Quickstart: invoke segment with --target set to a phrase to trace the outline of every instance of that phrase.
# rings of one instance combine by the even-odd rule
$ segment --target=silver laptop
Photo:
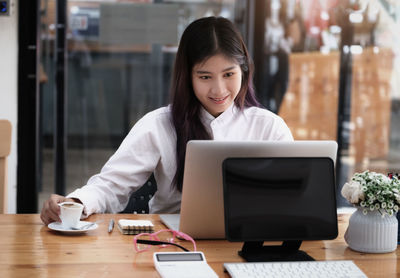
[[[229,157],[329,157],[336,163],[337,145],[336,141],[293,141],[289,142],[279,141],[202,141],[191,141],[187,144],[180,215],[176,214],[160,215],[161,219],[166,226],[172,229],[181,231],[197,239],[221,239],[225,238],[223,192],[222,167],[222,162]]]

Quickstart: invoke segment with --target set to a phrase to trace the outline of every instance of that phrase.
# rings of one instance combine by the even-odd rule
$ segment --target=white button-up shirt
[[[93,213],[102,213],[106,212],[115,213],[122,211],[128,203],[130,195],[142,186],[153,172],[157,183],[157,191],[148,204],[150,213],[176,213],[180,212],[181,193],[172,184],[176,169],[176,134],[171,118],[170,107],[168,106],[153,111],[147,114],[136,123],[115,153],[106,163],[99,174],[92,176],[85,186],[71,193],[66,197],[79,199],[85,205],[84,216],[88,216]],[[247,108],[241,111],[234,104],[216,118],[202,108],[200,118],[213,140],[258,140],[277,141],[284,140],[289,141],[293,140],[292,134],[282,118],[265,109],[255,107]]]

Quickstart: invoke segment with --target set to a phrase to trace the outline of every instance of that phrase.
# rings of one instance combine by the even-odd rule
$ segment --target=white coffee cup
[[[84,207],[82,204],[74,202],[64,202],[58,204],[60,207],[60,218],[64,227],[64,228],[68,229],[73,228],[77,228],[82,214],[83,208]]]

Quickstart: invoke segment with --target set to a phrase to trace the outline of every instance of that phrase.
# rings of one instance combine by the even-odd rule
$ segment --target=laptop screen
[[[293,240],[311,240],[332,239],[337,236],[337,219],[334,172],[334,163],[330,158],[304,157],[279,157],[259,158],[228,158],[224,160],[223,165],[225,228],[227,239],[231,241],[270,241]]]

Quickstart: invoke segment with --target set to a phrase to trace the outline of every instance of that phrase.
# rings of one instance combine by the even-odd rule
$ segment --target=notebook
[[[152,222],[148,220],[138,220],[120,219],[118,222],[118,228],[122,234],[130,234],[128,235],[143,233],[153,233],[154,231],[154,226]]]

